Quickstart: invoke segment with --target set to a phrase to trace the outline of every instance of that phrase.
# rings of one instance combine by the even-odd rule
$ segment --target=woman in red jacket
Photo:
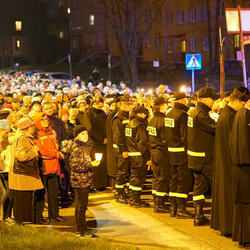
[[[60,175],[60,171],[59,158],[63,158],[63,154],[59,151],[57,141],[56,133],[49,125],[49,121],[47,115],[43,114],[41,118],[37,120],[35,125],[38,130],[38,138],[36,142],[39,148],[39,152],[42,158],[45,165],[45,170],[42,177],[44,186],[46,188],[48,196],[48,213],[50,221],[66,221],[63,217],[59,216],[59,207],[58,198],[59,188],[57,176]]]

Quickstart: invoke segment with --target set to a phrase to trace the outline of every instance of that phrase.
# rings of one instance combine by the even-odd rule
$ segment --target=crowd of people
[[[65,82],[55,82],[21,74],[12,76],[2,73],[0,77],[0,171],[2,186],[0,192],[4,196],[2,200],[3,221],[7,224],[29,222],[39,224],[46,224],[50,222],[63,222],[67,219],[59,215],[59,206],[68,206],[72,204],[74,196],[76,203],[75,213],[77,230],[77,235],[94,238],[98,237],[88,230],[85,217],[90,191],[101,191],[108,187],[112,188],[116,202],[135,207],[150,207],[149,203],[142,199],[143,190],[149,170],[153,173],[152,193],[155,213],[167,213],[178,219],[194,219],[194,226],[210,225],[213,229],[218,230],[226,237],[230,237],[244,246],[250,243],[250,196],[248,191],[250,184],[250,94],[248,89],[242,86],[237,87],[222,98],[209,87],[203,87],[191,95],[179,91],[175,92],[162,85],[148,92],[139,88],[134,92],[122,81],[118,87],[109,81],[94,86],[91,82],[86,83],[77,77],[70,86]],[[211,221],[202,213],[207,195],[212,195]],[[195,214],[187,210],[185,205],[191,192]],[[43,215],[46,200],[48,204],[48,221]]]

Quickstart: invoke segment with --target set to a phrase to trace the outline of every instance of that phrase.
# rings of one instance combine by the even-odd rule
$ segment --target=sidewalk
[[[193,227],[193,219],[183,220],[179,220],[175,218],[171,218],[169,214],[154,214],[153,209],[152,197],[147,191],[142,197],[147,199],[151,206],[150,208],[133,208],[128,205],[119,204],[114,200],[112,192],[109,190],[98,193],[91,193],[89,200],[89,209],[87,212],[88,225],[102,238],[112,242],[130,244],[141,249],[227,249],[239,249],[238,244],[234,242],[229,238],[222,237],[219,232],[210,229],[209,226],[197,227]],[[53,223],[47,227],[51,229],[75,233],[74,210],[74,204],[69,208],[60,210],[60,215],[67,217],[67,223]],[[191,207],[187,210],[194,211]],[[206,212],[209,213],[208,209]]]

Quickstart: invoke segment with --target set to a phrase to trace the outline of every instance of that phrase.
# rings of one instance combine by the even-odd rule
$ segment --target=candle
[[[103,154],[101,153],[95,153],[95,157],[97,161],[101,161]]]

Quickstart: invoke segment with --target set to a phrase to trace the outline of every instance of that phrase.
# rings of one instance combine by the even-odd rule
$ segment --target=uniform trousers
[[[147,166],[145,161],[139,166],[131,166],[130,182],[130,186],[135,187],[142,188],[145,183],[146,178],[147,174]]]
[[[128,181],[128,176],[130,172],[129,158],[124,159],[122,154],[118,154],[116,160],[117,158],[117,172],[116,181],[116,185],[125,185]]]
[[[201,170],[197,171],[198,170],[193,170],[194,177],[194,181],[193,198],[195,204],[203,204],[205,199],[204,194],[208,191],[212,189],[213,173],[213,162],[209,162],[211,163],[204,164],[204,165]]]
[[[157,196],[164,196],[164,194],[167,194],[169,186],[170,180],[170,168],[169,157],[166,151],[152,150],[151,153],[151,158],[153,169],[153,180],[152,191],[153,193],[154,191]]]
[[[170,169],[171,175],[170,184],[169,188],[169,192],[177,194],[176,195],[172,195],[178,198],[186,198],[184,197],[185,196],[181,197],[181,194],[187,194],[191,191],[193,183],[193,177],[192,172],[188,167],[187,163],[185,164],[179,165],[175,165],[171,164],[171,171]]]

